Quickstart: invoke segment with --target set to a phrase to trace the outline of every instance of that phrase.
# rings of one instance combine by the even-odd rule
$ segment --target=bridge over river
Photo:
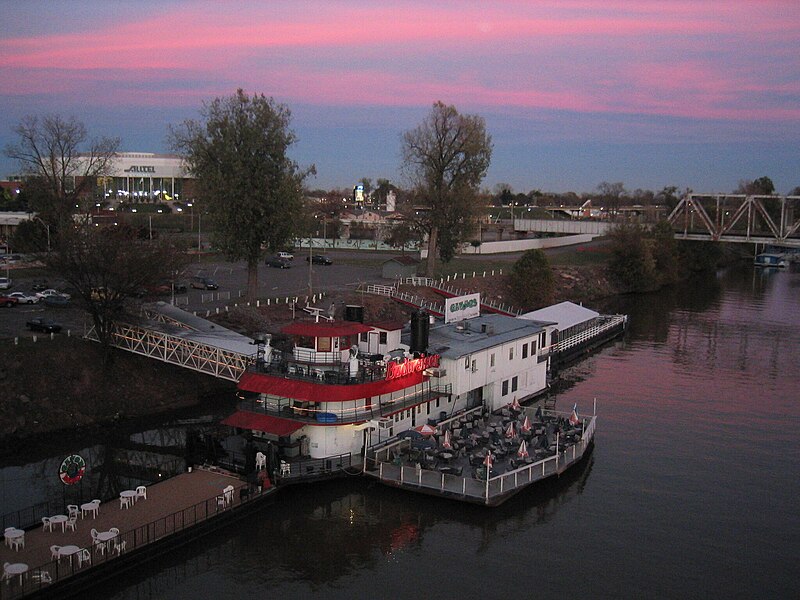
[[[675,230],[675,238],[685,240],[761,244],[790,248],[800,248],[800,196],[716,194],[688,194],[666,218]],[[616,220],[564,219],[514,219],[514,231],[548,233],[568,235],[579,234],[607,235],[616,224]],[[651,222],[646,219],[648,212],[644,206],[639,214],[630,210],[619,217],[624,222]]]

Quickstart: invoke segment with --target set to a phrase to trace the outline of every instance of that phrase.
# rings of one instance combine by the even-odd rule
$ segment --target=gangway
[[[111,346],[231,381],[237,382],[249,365],[255,362],[256,354],[253,340],[166,303],[157,303],[144,308],[145,321],[137,322],[116,322],[111,334]],[[85,335],[86,339],[99,340],[93,326]]]

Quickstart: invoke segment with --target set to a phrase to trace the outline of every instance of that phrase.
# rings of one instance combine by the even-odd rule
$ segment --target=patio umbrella
[[[487,453],[483,463],[487,468],[487,472],[492,467],[493,463],[493,457],[491,451],[487,451]]]
[[[446,430],[444,436],[442,446],[443,448],[448,450],[452,450],[451,436],[449,430]]]
[[[517,456],[521,459],[528,458],[529,456],[528,450],[527,448],[527,444],[525,440],[522,440],[522,441],[519,448],[517,452]]]
[[[514,423],[513,421],[509,423],[508,427],[505,432],[505,436],[508,440],[514,437],[516,433],[515,430]]]
[[[526,415],[523,422],[521,426],[522,433],[526,433],[530,431],[532,427],[529,419],[527,415]]]
[[[436,433],[436,428],[427,424],[425,424],[413,429],[424,436],[430,436]]]
[[[577,404],[575,403],[573,407],[573,409],[572,413],[569,418],[569,421],[571,425],[576,426],[580,424],[580,420],[577,414]]]
[[[511,409],[516,410],[520,410],[520,408],[521,408],[516,396],[515,395],[512,401],[509,405]]]

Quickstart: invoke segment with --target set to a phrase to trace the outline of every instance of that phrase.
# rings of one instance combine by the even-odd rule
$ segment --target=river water
[[[105,598],[340,598],[406,598],[442,595],[447,598],[708,598],[800,598],[800,581],[796,569],[800,533],[800,272],[763,272],[744,266],[652,295],[624,297],[603,308],[631,315],[626,336],[562,372],[553,392],[559,408],[590,412],[597,398],[598,426],[594,451],[584,463],[560,479],[530,488],[495,510],[388,489],[359,477],[284,490],[254,515],[125,573],[103,591]]]

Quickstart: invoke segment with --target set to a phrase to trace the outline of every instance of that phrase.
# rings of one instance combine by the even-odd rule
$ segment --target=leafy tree
[[[420,218],[428,235],[428,254],[426,273],[429,277],[434,275],[437,250],[444,262],[451,260],[458,245],[471,231],[479,210],[477,199],[480,184],[489,168],[492,151],[491,137],[486,131],[484,118],[476,115],[460,115],[454,106],[447,106],[439,101],[434,104],[430,113],[419,126],[403,135],[402,147],[403,169],[413,184],[417,199],[428,208]]]
[[[545,253],[539,249],[533,249],[525,252],[513,266],[509,275],[509,288],[513,299],[519,306],[527,308],[535,308],[547,305],[552,302],[554,287],[554,277]]]
[[[10,242],[11,247],[16,251],[25,253],[30,252],[41,252],[47,250],[47,230],[42,224],[34,220],[23,220],[14,230]]]
[[[738,186],[734,193],[750,195],[772,195],[775,191],[775,187],[771,179],[765,175],[750,182],[746,181],[740,181]]]
[[[645,230],[639,225],[622,223],[614,227],[610,233],[610,244],[611,258],[609,266],[610,275],[626,290],[639,292],[656,289],[658,281],[655,262],[653,257],[650,244],[646,238]]]
[[[136,295],[144,288],[171,280],[175,272],[184,268],[185,255],[177,251],[166,241],[158,240],[139,241],[135,229],[123,226],[95,227],[87,219],[76,225],[65,228],[61,233],[60,246],[47,258],[47,266],[58,274],[76,290],[92,319],[98,339],[104,350],[104,366],[109,366],[111,359],[110,344],[114,326],[123,310],[126,299]]]
[[[109,174],[120,142],[118,138],[99,138],[90,140],[85,125],[73,117],[65,118],[59,115],[49,115],[44,117],[26,116],[14,129],[18,141],[6,147],[5,152],[7,156],[17,161],[22,174],[34,179],[39,200],[46,206],[31,206],[49,223],[55,225],[68,222],[77,204],[84,213],[93,205],[97,178]]]
[[[414,230],[409,223],[402,221],[392,225],[388,235],[385,240],[388,245],[395,248],[401,248],[401,252],[404,252],[405,248],[409,243],[417,238]]]
[[[788,195],[793,196],[800,196],[800,186],[793,188],[789,193]]]
[[[674,235],[674,231],[670,223],[665,220],[661,220],[651,229],[652,241],[652,245],[651,250],[658,279],[661,284],[668,284],[675,283],[680,277],[679,259],[676,241]]]
[[[262,244],[272,252],[282,248],[294,238],[297,229],[294,218],[301,208],[302,185],[307,175],[314,172],[314,167],[304,171],[287,156],[287,151],[297,138],[290,128],[291,113],[288,107],[262,95],[249,96],[239,89],[233,96],[215,99],[201,108],[202,121],[187,120],[178,128],[170,128],[170,145],[183,156],[190,171],[198,180],[200,203],[209,214],[213,224],[213,242],[229,260],[246,260],[248,273],[247,296],[251,300],[256,297],[258,286],[258,265]]]
[[[627,195],[627,193],[622,182],[609,183],[604,181],[597,186],[598,193],[603,204],[608,210],[610,215],[613,217],[617,214],[618,210],[622,203],[622,199]]]

